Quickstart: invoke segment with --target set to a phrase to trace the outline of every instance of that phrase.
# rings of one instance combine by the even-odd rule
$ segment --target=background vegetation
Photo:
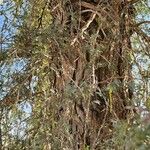
[[[38,0],[4,0],[0,5],[0,70],[0,149],[17,150],[51,150],[75,150],[79,149],[83,150],[118,149],[134,150],[139,149],[143,150],[150,149],[150,91],[149,86],[150,50],[150,20],[149,16],[150,10],[150,0]]]

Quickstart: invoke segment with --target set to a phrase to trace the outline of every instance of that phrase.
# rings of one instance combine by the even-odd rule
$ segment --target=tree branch
[[[136,24],[137,27],[143,24],[150,24],[150,21],[146,20],[148,21],[144,21],[137,23],[139,24]]]

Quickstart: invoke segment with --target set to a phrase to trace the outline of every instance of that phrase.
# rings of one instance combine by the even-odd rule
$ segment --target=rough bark
[[[133,12],[131,14],[131,7],[129,7],[129,2],[125,0],[121,1],[114,0],[108,1],[78,1],[58,2],[59,6],[52,12],[55,21],[59,19],[58,15],[62,17],[58,24],[63,28],[62,31],[67,30],[70,34],[72,41],[67,52],[62,52],[59,56],[60,63],[59,70],[61,70],[59,74],[55,79],[55,83],[54,84],[57,90],[64,92],[64,90],[69,84],[76,87],[79,91],[82,84],[85,80],[92,88],[92,92],[87,96],[72,100],[74,105],[69,110],[70,116],[71,133],[74,137],[74,149],[82,149],[88,144],[92,149],[96,149],[99,144],[97,142],[109,137],[111,134],[108,129],[112,129],[112,121],[117,119],[127,119],[128,112],[126,106],[130,105],[130,101],[132,97],[132,92],[128,88],[128,84],[131,79],[131,67],[130,63],[126,58],[128,54],[132,49],[130,41],[130,29],[129,29],[131,17]],[[88,43],[91,36],[96,36],[91,44],[97,55],[92,54],[89,50],[85,48],[86,43]],[[116,79],[119,84],[119,86],[115,92],[108,88]],[[96,52],[96,50],[101,47],[102,51]],[[75,20],[77,24],[73,24]]]

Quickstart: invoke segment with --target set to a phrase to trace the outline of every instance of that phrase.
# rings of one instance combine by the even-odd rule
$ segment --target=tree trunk
[[[112,125],[115,120],[127,119],[128,112],[126,108],[131,104],[132,92],[129,90],[128,85],[131,80],[131,64],[127,58],[131,51],[130,34],[131,33],[130,26],[130,21],[132,18],[130,3],[126,0],[122,1],[118,0],[102,1],[91,1],[93,0],[81,1],[74,0],[66,2],[62,1],[54,4],[53,1],[50,5],[55,23],[57,27],[61,27],[61,33],[69,38],[66,49],[62,49],[57,45],[53,46],[59,51],[57,57],[55,54],[53,57],[58,60],[56,66],[58,73],[54,72],[55,76],[54,86],[58,92],[62,92],[62,98],[63,100],[67,88],[70,87],[70,92],[75,91],[74,96],[70,97],[72,106],[66,109],[70,111],[65,114],[71,116],[69,121],[71,128],[71,133],[74,138],[74,142],[73,149],[82,149],[89,145],[91,149],[96,149],[103,140],[111,135]]]

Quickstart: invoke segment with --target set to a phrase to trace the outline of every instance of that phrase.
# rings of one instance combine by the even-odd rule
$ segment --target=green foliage
[[[0,42],[1,46],[0,57],[0,100],[0,107],[1,111],[0,118],[1,131],[0,138],[1,143],[0,149],[14,149],[18,150],[27,149],[39,150],[56,149],[74,149],[82,141],[84,141],[82,148],[88,150],[99,145],[98,149],[131,149],[150,150],[150,121],[145,119],[142,111],[134,110],[136,105],[145,108],[148,115],[150,107],[149,75],[149,40],[147,26],[143,25],[138,26],[141,20],[139,17],[149,14],[148,1],[140,1],[135,4],[136,14],[135,18],[129,19],[127,23],[133,31],[131,40],[126,40],[131,37],[127,25],[125,35],[120,35],[119,31],[120,19],[110,20],[110,23],[106,22],[108,17],[110,19],[112,14],[106,13],[104,8],[104,13],[106,17],[97,16],[95,20],[88,26],[88,16],[92,13],[93,2],[86,6],[89,10],[78,12],[74,9],[75,4],[70,4],[70,1],[61,1],[33,0],[29,1],[19,0],[11,0],[3,3],[0,11],[3,17]],[[129,101],[125,109],[129,109],[130,115],[127,119],[123,121],[118,118],[114,108],[119,109],[120,103],[124,100]],[[85,141],[89,133],[91,140],[98,140],[95,145],[88,145]],[[105,110],[101,110],[99,114],[98,113],[102,106],[103,101],[106,103],[106,115],[100,119]],[[118,45],[123,47],[123,56],[120,56]],[[103,139],[105,127],[110,136]],[[98,118],[94,119],[89,118],[94,114],[97,114]],[[130,48],[124,44],[130,42],[133,48]],[[86,16],[81,16],[87,11],[91,12]],[[129,97],[129,90],[133,91],[133,95]],[[75,109],[75,103],[79,106],[80,110]],[[119,58],[121,58],[121,66],[119,71]],[[105,99],[99,103],[98,98]],[[91,55],[88,61],[86,54]],[[121,69],[122,73],[122,76],[118,76]],[[71,126],[75,121],[75,126],[71,128]],[[128,106],[128,104],[134,104],[135,106]],[[99,124],[94,124],[97,119]],[[83,34],[83,28],[87,28]],[[125,72],[133,72],[131,75]],[[125,107],[121,105],[121,111]],[[94,133],[99,131],[100,135]],[[99,9],[97,13],[102,13]],[[123,36],[128,36],[123,40]],[[25,107],[27,103],[30,107]],[[93,123],[96,127],[92,128]],[[120,94],[124,93],[124,97]],[[102,79],[99,82],[98,78]],[[90,111],[93,111],[91,116]],[[75,41],[73,45],[71,43]]]

